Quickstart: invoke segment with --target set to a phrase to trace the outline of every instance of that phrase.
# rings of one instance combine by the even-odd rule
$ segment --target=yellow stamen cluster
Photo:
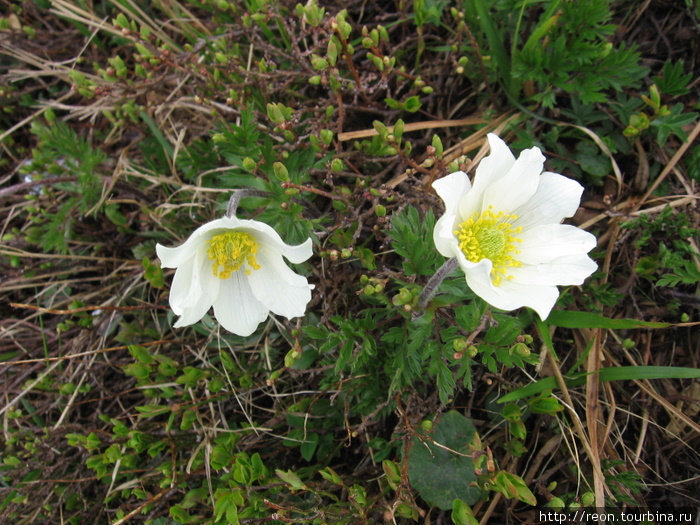
[[[208,248],[207,252],[209,259],[213,261],[212,267],[213,275],[222,279],[227,279],[247,262],[249,267],[256,271],[260,266],[256,260],[255,255],[258,250],[258,244],[252,235],[244,232],[231,231],[215,235],[208,241]],[[246,274],[250,274],[250,268],[245,269]]]
[[[518,267],[522,264],[513,257],[519,253],[514,244],[522,241],[517,235],[522,231],[522,227],[513,227],[512,222],[519,218],[515,215],[502,212],[494,213],[491,205],[488,210],[475,214],[470,218],[462,222],[454,233],[459,241],[459,246],[467,259],[472,262],[478,262],[484,259],[490,259],[493,264],[491,275],[492,282],[495,286],[499,285],[503,277],[513,278],[507,274],[508,268]]]

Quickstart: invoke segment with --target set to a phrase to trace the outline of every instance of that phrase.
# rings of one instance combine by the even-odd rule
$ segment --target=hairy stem
[[[229,200],[226,213],[226,217],[234,217],[236,213],[240,200],[245,197],[256,196],[265,196],[269,193],[259,190],[247,188],[242,189],[238,189],[234,191]]]
[[[439,286],[442,282],[458,265],[457,258],[454,257],[447,260],[428,281],[420,295],[418,301],[418,309],[422,311],[427,305],[436,293]]]

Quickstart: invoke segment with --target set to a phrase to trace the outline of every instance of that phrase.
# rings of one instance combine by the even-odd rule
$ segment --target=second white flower
[[[432,185],[445,204],[445,212],[434,228],[434,240],[437,250],[445,257],[456,257],[470,288],[491,305],[504,310],[512,310],[522,306],[532,307],[543,320],[548,316],[558,297],[557,285],[579,285],[596,269],[597,265],[586,254],[597,245],[595,236],[574,226],[559,224],[563,219],[572,216],[578,207],[583,189],[579,183],[559,174],[543,171],[544,157],[537,146],[523,151],[517,160],[503,141],[494,134],[489,134],[490,155],[480,162],[472,185],[464,172],[456,172],[435,181]]]

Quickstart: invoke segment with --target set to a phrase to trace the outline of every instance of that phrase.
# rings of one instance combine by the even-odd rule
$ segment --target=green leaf
[[[430,435],[414,436],[410,443],[408,454],[408,469],[410,482],[425,501],[444,510],[451,510],[454,499],[460,499],[469,504],[473,504],[481,497],[481,490],[470,484],[477,480],[469,447],[476,431],[472,421],[455,411],[449,411],[443,415],[437,423],[433,425]]]
[[[684,63],[682,59],[674,63],[669,60],[665,63],[660,76],[654,77],[654,82],[662,93],[672,96],[679,96],[689,93],[687,86],[693,77],[692,73],[684,74]]]
[[[131,363],[122,367],[124,373],[140,380],[144,380],[148,378],[150,373],[150,367],[144,364],[140,363]]]
[[[320,439],[318,434],[313,433],[306,436],[306,440],[301,444],[300,449],[301,454],[303,458],[307,461],[311,461],[316,450]]]
[[[167,406],[157,405],[145,405],[141,406],[136,406],[135,408],[137,412],[139,412],[142,417],[153,417],[164,414],[170,412],[171,408]]]
[[[435,223],[433,211],[429,209],[422,221],[416,208],[412,206],[408,206],[392,216],[389,235],[392,239],[392,245],[398,255],[402,257],[404,272],[408,275],[431,275],[441,263],[442,258],[434,248],[432,236]]]
[[[336,485],[343,486],[344,484],[342,480],[338,474],[330,467],[326,467],[320,470],[319,472],[324,479]]]
[[[683,129],[683,126],[693,123],[697,117],[697,113],[692,112],[688,113],[683,113],[684,106],[681,102],[668,109],[668,114],[658,117],[651,122],[651,126],[656,129],[657,141],[663,146],[670,134],[674,134],[683,141],[687,140],[687,135]]]
[[[508,498],[515,498],[523,502],[533,506],[537,504],[536,498],[527,486],[522,478],[506,471],[499,471],[496,475],[493,481],[496,489]]]
[[[479,521],[474,516],[472,509],[466,503],[459,499],[454,499],[452,506],[452,511],[451,516],[452,520],[455,525],[479,525]]]
[[[422,105],[418,96],[411,96],[406,99],[403,103],[404,109],[409,112],[413,113],[419,110]]]
[[[581,311],[562,311],[556,310],[551,312],[546,321],[548,325],[566,328],[595,328],[618,329],[653,328],[666,328],[672,326],[670,323],[658,322],[649,322],[632,319],[614,319],[605,317],[599,314]]]
[[[523,328],[521,321],[517,318],[504,314],[493,314],[493,318],[497,323],[488,330],[484,338],[484,342],[495,345],[509,345],[515,342],[516,338],[521,332]]]
[[[210,459],[211,467],[217,470],[227,467],[232,463],[233,457],[226,446],[222,445],[217,445],[212,448]]]
[[[128,349],[132,356],[139,362],[147,365],[155,363],[155,359],[148,351],[145,347],[138,345],[129,345]]]
[[[283,481],[289,485],[291,489],[296,490],[306,490],[307,486],[303,483],[297,474],[290,470],[284,471],[280,469],[276,469],[275,472],[278,477]]]
[[[549,395],[550,396],[539,397],[528,402],[529,410],[534,413],[553,414],[564,410],[564,408],[557,399]]]

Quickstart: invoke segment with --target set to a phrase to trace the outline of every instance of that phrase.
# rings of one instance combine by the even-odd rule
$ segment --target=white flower
[[[572,216],[578,207],[583,189],[580,184],[559,174],[542,171],[545,159],[538,147],[523,151],[516,160],[506,144],[494,134],[489,134],[490,155],[480,162],[472,185],[464,172],[455,172],[434,182],[433,187],[445,203],[445,213],[437,222],[434,231],[434,240],[437,250],[445,257],[456,257],[470,288],[491,305],[504,310],[512,310],[522,306],[532,307],[543,320],[548,316],[558,297],[557,285],[578,285],[598,267],[586,254],[597,245],[593,235],[574,226],[559,224],[563,219]]]
[[[293,272],[283,261],[283,256],[292,263],[301,263],[312,255],[311,238],[297,246],[286,245],[272,227],[259,221],[225,217],[204,224],[194,231],[185,243],[175,248],[168,248],[158,244],[156,250],[163,268],[176,268],[169,299],[172,310],[179,317],[174,327],[188,326],[200,320],[213,304],[215,318],[227,330],[241,336],[251,335],[260,323],[266,319],[270,311],[288,318],[303,316],[313,288],[304,277]]]

